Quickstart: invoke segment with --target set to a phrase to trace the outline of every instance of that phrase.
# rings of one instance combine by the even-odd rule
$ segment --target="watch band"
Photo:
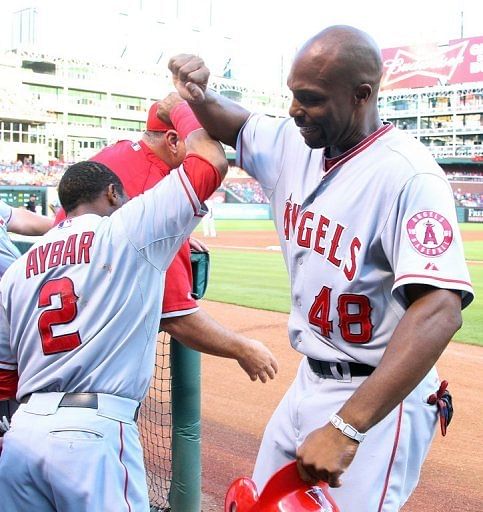
[[[346,436],[360,443],[363,441],[366,436],[366,433],[361,433],[351,425],[343,421],[341,417],[334,413],[330,418],[330,422],[334,427],[342,432]]]

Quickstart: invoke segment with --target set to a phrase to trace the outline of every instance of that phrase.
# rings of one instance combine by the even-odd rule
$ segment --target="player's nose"
[[[296,98],[292,98],[292,100],[289,109],[289,115],[295,119],[301,119],[303,120],[305,113],[302,108],[300,103]]]

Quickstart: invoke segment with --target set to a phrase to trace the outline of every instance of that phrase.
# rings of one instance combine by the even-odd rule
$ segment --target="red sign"
[[[382,54],[384,70],[381,85],[381,90],[424,87],[442,85],[483,81],[483,36],[479,37],[454,40],[443,46],[431,45],[383,49]]]

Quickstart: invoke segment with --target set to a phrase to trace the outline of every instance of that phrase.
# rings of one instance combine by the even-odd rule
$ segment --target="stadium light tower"
[[[37,10],[33,7],[28,7],[14,12],[14,20],[12,28],[12,47],[31,47],[36,44],[36,24]]]

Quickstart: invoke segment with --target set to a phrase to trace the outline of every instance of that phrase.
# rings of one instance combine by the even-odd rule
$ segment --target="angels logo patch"
[[[444,253],[451,245],[453,238],[453,230],[451,225],[445,217],[433,211],[422,211],[411,217],[407,223],[407,232],[412,245],[420,254],[430,257],[437,257]]]

